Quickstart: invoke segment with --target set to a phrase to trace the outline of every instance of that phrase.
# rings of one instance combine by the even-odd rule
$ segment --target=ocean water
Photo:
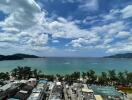
[[[32,69],[37,68],[39,70],[40,70],[46,74],[67,74],[77,71],[83,72],[82,71],[86,72],[90,69],[91,69],[95,70],[97,74],[99,74],[103,71],[106,71],[114,69],[117,71],[124,71],[126,70],[132,72],[132,59],[119,59],[101,58],[41,58],[43,59],[37,58],[39,59],[30,59],[18,60],[14,60],[0,61],[0,72],[5,72],[10,71],[18,66],[28,66],[34,68]]]

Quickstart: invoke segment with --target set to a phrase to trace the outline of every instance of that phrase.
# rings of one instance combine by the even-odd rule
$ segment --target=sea
[[[40,70],[45,74],[68,74],[72,73],[76,71],[81,72],[86,72],[91,69],[95,71],[98,75],[99,74],[104,71],[107,72],[109,70],[116,70],[117,72],[122,71],[122,72],[127,70],[128,72],[132,72],[132,59],[120,58],[87,58],[66,58],[60,57],[56,58],[50,57],[52,58],[48,57],[50,58],[31,58],[20,60],[10,60],[0,61],[0,72],[9,72],[18,66],[27,66],[33,68],[31,69],[36,69]]]

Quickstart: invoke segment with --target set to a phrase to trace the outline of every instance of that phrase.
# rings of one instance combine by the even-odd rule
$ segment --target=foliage
[[[36,79],[42,78],[46,79],[50,81],[54,81],[55,79],[59,81],[64,81],[70,84],[73,84],[71,83],[79,81],[80,77],[81,77],[86,80],[86,83],[89,84],[93,84],[108,85],[112,85],[116,86],[119,85],[128,86],[132,86],[132,72],[128,72],[126,71],[122,72],[118,72],[118,73],[114,70],[110,70],[107,72],[103,72],[99,75],[96,74],[94,70],[88,70],[90,71],[79,73],[81,72],[75,72],[71,74],[62,75],[56,74],[55,76],[53,75],[46,75],[44,74],[40,71],[36,69],[33,69],[32,71],[31,67],[26,66],[24,67],[17,66],[19,67],[15,68],[11,71],[11,75],[15,77],[17,78],[15,79],[28,79],[32,77],[38,78]],[[7,80],[9,79],[9,73],[0,73],[0,79]]]
[[[18,79],[29,79],[30,77],[34,77],[38,79],[41,72],[42,71],[38,71],[37,69],[32,70],[31,67],[26,67],[28,66],[22,67],[18,66],[18,67],[12,70],[11,73],[12,76],[17,78]]]
[[[7,80],[9,79],[9,73],[7,72],[5,73],[1,72],[0,75],[0,79]]]

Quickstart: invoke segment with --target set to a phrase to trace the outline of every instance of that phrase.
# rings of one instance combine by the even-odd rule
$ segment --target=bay
[[[10,71],[18,66],[28,66],[33,68],[34,70],[35,68],[42,71],[43,73],[48,74],[68,74],[76,71],[83,72],[83,71],[85,72],[91,69],[95,71],[98,74],[102,73],[101,72],[115,69],[117,71],[124,71],[126,70],[132,72],[132,59],[117,59],[107,58],[36,58],[34,59],[15,60],[12,60],[0,61],[0,72],[5,72]]]

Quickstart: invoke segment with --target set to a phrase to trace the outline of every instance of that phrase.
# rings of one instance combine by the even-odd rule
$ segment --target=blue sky
[[[0,0],[0,54],[26,53],[33,54],[43,56],[67,56],[92,57],[96,57],[120,53],[132,52],[132,27],[131,29],[132,23],[132,0]]]

